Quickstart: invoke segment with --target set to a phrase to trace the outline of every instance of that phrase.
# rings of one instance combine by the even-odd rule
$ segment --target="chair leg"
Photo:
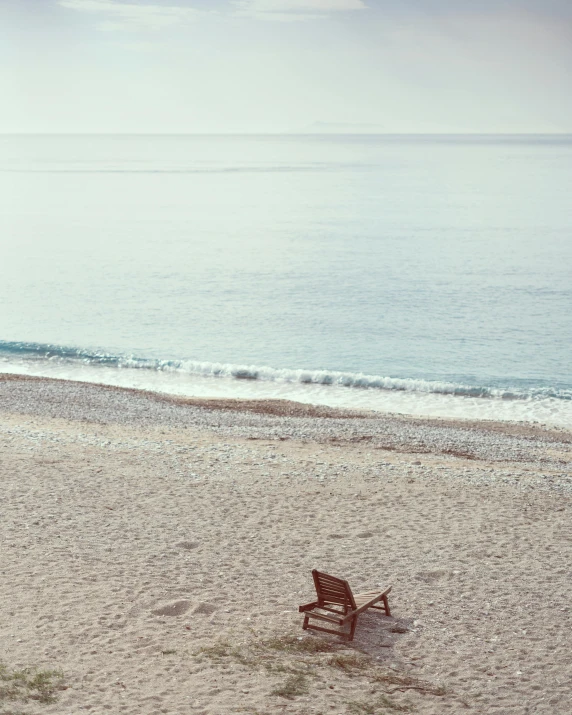
[[[354,637],[355,631],[357,624],[358,617],[356,616],[351,620],[350,631],[349,635],[347,639],[348,641],[352,641]]]
[[[386,615],[389,616],[391,615],[389,606],[388,599],[386,595],[385,594],[382,598],[384,604],[385,610]]]
[[[309,615],[305,615],[302,628],[305,630],[308,628],[309,619]]]

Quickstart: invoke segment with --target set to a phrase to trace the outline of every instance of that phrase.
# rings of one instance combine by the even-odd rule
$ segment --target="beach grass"
[[[63,672],[58,669],[50,669],[42,670],[32,667],[20,669],[13,669],[0,662],[0,704],[10,701],[17,701],[25,703],[31,701],[36,701],[43,704],[50,704],[56,701],[58,692],[66,689]],[[1,714],[6,715],[6,710]]]
[[[249,641],[237,644],[224,640],[196,651],[192,656],[200,660],[206,659],[219,666],[233,662],[251,670],[265,670],[269,676],[280,674],[288,677],[275,685],[269,694],[290,700],[311,692],[313,684],[331,682],[333,678],[341,676],[344,680],[360,676],[373,694],[372,700],[347,701],[348,712],[358,715],[378,714],[386,711],[407,712],[413,709],[411,705],[394,701],[390,696],[397,692],[402,693],[412,689],[422,694],[440,697],[449,693],[444,686],[414,677],[405,672],[399,673],[378,664],[373,657],[362,651],[347,652],[347,644],[334,642],[314,636],[297,636],[290,634],[278,634],[267,638],[254,637]]]

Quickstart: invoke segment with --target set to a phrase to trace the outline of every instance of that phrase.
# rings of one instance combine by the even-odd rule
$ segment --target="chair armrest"
[[[312,610],[314,608],[318,605],[318,601],[315,601],[310,603],[302,605],[299,606],[299,612],[303,612],[308,610]]]

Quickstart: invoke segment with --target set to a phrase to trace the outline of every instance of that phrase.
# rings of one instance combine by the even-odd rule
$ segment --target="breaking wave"
[[[266,366],[246,365],[178,359],[162,359],[146,358],[46,344],[0,341],[0,359],[12,362],[16,359],[24,363],[33,363],[37,368],[39,363],[45,362],[69,365],[115,368],[122,370],[150,371],[201,377],[226,378],[235,380],[345,387],[355,389],[393,391],[508,400],[549,399],[572,400],[572,389],[551,387],[498,387],[463,384],[445,381],[434,381],[411,378],[402,378],[327,370],[281,369]]]

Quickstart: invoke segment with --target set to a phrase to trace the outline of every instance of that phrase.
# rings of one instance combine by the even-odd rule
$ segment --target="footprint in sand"
[[[201,614],[210,615],[216,611],[216,606],[208,603],[199,603],[193,610],[193,614]]]
[[[152,611],[154,615],[165,616],[178,616],[183,614],[187,612],[191,606],[191,602],[187,600],[181,600],[161,607],[157,609]]]
[[[199,542],[189,541],[181,541],[175,545],[176,547],[188,550],[191,550],[196,548],[199,546]]]

